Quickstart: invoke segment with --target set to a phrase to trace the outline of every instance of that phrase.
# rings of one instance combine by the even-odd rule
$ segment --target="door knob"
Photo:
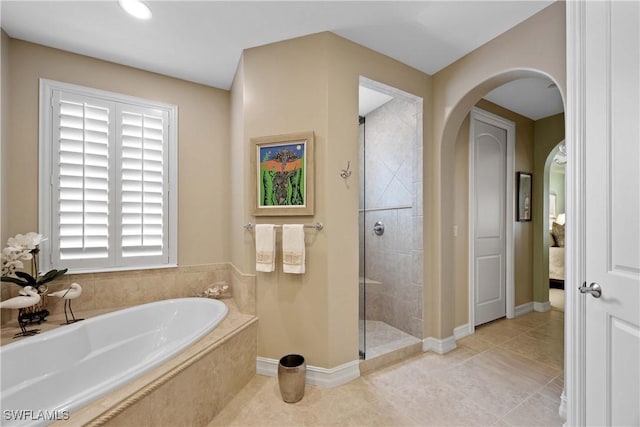
[[[602,293],[602,290],[599,284],[594,282],[589,286],[586,286],[586,282],[585,281],[584,285],[578,288],[579,291],[584,294],[589,293],[595,298],[600,298]]]

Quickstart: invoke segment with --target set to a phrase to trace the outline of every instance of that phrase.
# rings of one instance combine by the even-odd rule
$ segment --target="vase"
[[[295,403],[299,401],[303,398],[304,394],[306,379],[306,363],[303,355],[293,354],[289,354],[280,359],[278,367],[278,377],[279,387],[283,401],[287,403]]]

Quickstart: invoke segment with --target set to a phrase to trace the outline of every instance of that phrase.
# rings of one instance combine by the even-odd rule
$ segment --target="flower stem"
[[[32,252],[32,275],[36,280],[37,282],[39,274],[38,269],[38,255],[39,249],[36,245],[36,247]]]

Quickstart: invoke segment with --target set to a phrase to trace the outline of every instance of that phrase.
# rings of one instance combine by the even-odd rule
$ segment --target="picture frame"
[[[252,146],[252,168],[254,172],[254,185],[252,185],[254,205],[253,216],[309,216],[314,215],[314,134],[313,131],[251,138]]]
[[[516,221],[522,222],[531,221],[532,219],[532,174],[525,172],[517,172],[517,198]]]

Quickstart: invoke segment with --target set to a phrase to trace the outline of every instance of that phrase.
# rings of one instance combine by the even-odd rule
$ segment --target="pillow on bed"
[[[559,247],[564,247],[565,245],[565,229],[564,225],[559,224],[555,222],[553,222],[552,227],[552,234],[556,244]]]

